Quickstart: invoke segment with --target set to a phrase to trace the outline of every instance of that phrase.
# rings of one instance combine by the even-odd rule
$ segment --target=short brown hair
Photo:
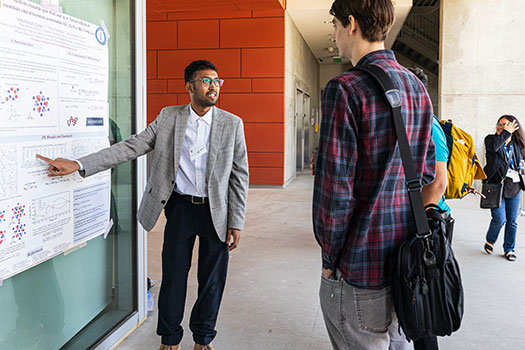
[[[384,41],[394,21],[394,7],[391,0],[335,0],[330,10],[330,14],[336,17],[342,24],[346,28],[349,24],[348,16],[351,15],[356,19],[362,32],[363,38],[371,42]]]

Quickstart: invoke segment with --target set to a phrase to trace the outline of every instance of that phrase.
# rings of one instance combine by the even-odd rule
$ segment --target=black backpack
[[[421,184],[415,169],[401,112],[401,96],[388,75],[379,66],[369,65],[352,68],[366,73],[375,80],[385,94],[387,100],[392,108],[394,124],[406,179],[406,183],[417,232],[415,236],[411,236],[400,246],[397,264],[393,277],[392,290],[395,310],[402,328],[408,340],[416,340],[427,337],[448,335],[460,328],[464,307],[464,297],[459,267],[447,236],[447,224],[442,212],[435,206],[425,211],[421,190]],[[448,232],[449,237],[453,232]]]

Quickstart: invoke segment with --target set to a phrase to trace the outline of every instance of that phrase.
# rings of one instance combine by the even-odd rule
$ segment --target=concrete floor
[[[327,350],[331,348],[324,326],[317,296],[320,276],[320,251],[312,233],[311,218],[312,177],[303,173],[285,189],[273,189],[251,188],[249,193],[247,221],[240,245],[231,255],[228,279],[217,327],[218,334],[213,343],[217,350],[267,350],[304,349]],[[488,256],[483,251],[484,236],[490,220],[490,211],[479,209],[479,198],[470,196],[462,200],[449,201],[456,221],[454,249],[461,267],[466,299],[464,320],[461,329],[450,337],[440,338],[441,350],[516,349],[525,349],[525,239],[520,239],[525,232],[525,218],[519,218],[517,254],[519,259],[512,263],[502,258],[502,236],[496,244],[495,254]],[[155,334],[157,314],[156,310],[150,312],[145,323],[119,345],[118,350],[158,349],[160,338]],[[150,278],[157,281],[161,279],[160,254],[164,221],[162,218],[148,237],[148,269]],[[186,314],[188,316],[196,296],[196,259],[190,273]],[[183,326],[186,332],[182,344],[182,350],[192,349],[193,344],[186,317]],[[152,291],[157,297],[158,288]]]

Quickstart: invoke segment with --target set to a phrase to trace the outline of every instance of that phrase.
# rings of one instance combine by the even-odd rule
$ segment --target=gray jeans
[[[390,287],[379,290],[358,289],[350,285],[340,278],[329,279],[322,277],[320,291],[320,303],[330,340],[334,350],[407,350],[412,348],[407,341],[399,327],[393,307],[393,302]]]

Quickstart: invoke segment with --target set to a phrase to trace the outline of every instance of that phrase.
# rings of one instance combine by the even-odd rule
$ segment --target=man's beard
[[[195,96],[194,94],[194,99],[196,103],[202,107],[212,107],[216,105],[218,101],[218,98],[213,101],[210,100],[206,98],[202,98],[199,96]]]

